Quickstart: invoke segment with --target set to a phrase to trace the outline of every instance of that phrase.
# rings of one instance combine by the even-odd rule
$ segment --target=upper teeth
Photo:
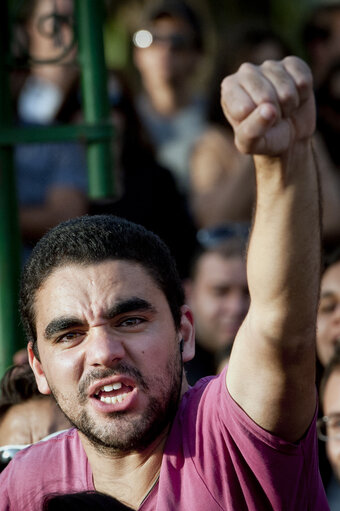
[[[123,385],[119,382],[117,382],[109,385],[105,385],[102,387],[101,388],[102,391],[109,392],[113,390],[119,390],[122,386]]]

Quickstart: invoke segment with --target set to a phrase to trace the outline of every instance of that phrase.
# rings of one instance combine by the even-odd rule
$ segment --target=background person
[[[168,169],[157,162],[153,146],[142,124],[134,103],[134,99],[124,74],[115,70],[110,70],[108,84],[112,118],[116,131],[114,146],[115,162],[114,166],[116,189],[116,193],[114,197],[90,201],[90,214],[113,214],[142,225],[156,234],[166,243],[174,257],[181,277],[184,278],[188,276],[190,261],[196,246],[196,229],[185,198],[180,192],[175,179]]]
[[[251,156],[240,153],[235,146],[233,130],[230,124],[226,123],[220,103],[220,84],[224,76],[235,73],[243,62],[250,62],[257,65],[268,59],[279,60],[290,54],[286,44],[279,35],[259,23],[251,23],[237,24],[228,34],[220,39],[215,59],[214,67],[207,93],[206,124],[202,133],[193,146],[190,154],[189,189],[189,203],[198,228],[210,228],[228,222],[250,222],[252,215],[255,193],[255,186],[253,162]]]
[[[210,228],[226,222],[250,222],[254,206],[256,188],[253,169],[253,163],[249,155],[241,154],[235,146],[233,128],[225,121],[220,106],[220,82],[222,77],[235,72],[244,61],[258,65],[267,60],[277,60],[293,53],[281,35],[258,22],[240,24],[235,26],[233,31],[221,40],[215,70],[213,74],[207,104],[207,123],[204,131],[193,147],[190,159],[189,205],[198,228]],[[314,139],[315,149],[318,153],[319,171],[321,181],[323,226],[323,245],[329,250],[340,238],[340,180],[321,135],[317,132]]]
[[[14,150],[14,160],[19,210],[19,216],[23,245],[23,260],[25,261],[37,240],[49,229],[62,221],[88,213],[87,185],[87,167],[84,147],[78,143],[67,142],[17,144]],[[18,91],[17,110],[17,123],[26,126],[46,126],[57,123],[64,106],[70,95],[78,74],[78,70],[71,60],[75,59],[76,49],[74,46],[68,55],[56,64],[33,64],[22,88]],[[28,52],[31,57],[40,61],[58,58],[63,52],[64,48],[70,45],[72,38],[71,22],[73,13],[73,3],[69,0],[35,0],[27,10],[26,28]]]
[[[13,366],[7,370],[0,382],[0,463],[2,470],[15,454],[17,450],[21,449],[44,438],[53,433],[67,429],[72,425],[70,423],[58,407],[54,399],[50,396],[44,396],[39,391],[32,371],[28,363],[21,366]],[[6,449],[1,449],[6,445]]]
[[[226,357],[226,353],[230,354],[233,342],[249,307],[249,292],[247,282],[245,256],[247,239],[235,236],[228,239],[216,241],[210,246],[203,247],[197,253],[192,263],[190,278],[185,283],[186,301],[194,313],[196,337],[196,349],[194,359],[186,364],[186,368],[188,381],[191,385],[201,377],[217,373],[218,363],[221,356]]]
[[[155,1],[146,12],[144,22],[140,26],[140,30],[147,30],[151,36],[149,44],[138,44],[138,31],[134,38],[133,60],[141,78],[142,90],[137,100],[137,107],[143,123],[156,149],[158,161],[172,171],[182,192],[186,194],[188,186],[189,157],[191,146],[204,128],[204,102],[201,95],[195,90],[194,79],[197,75],[203,54],[203,30],[199,19],[193,8],[182,0]]]
[[[318,428],[319,438],[325,443],[327,456],[333,470],[333,475],[327,486],[327,496],[331,511],[336,511],[340,510],[340,350],[337,348],[326,366],[321,385],[320,395],[324,416],[318,420]]]
[[[340,131],[340,25],[340,2],[336,0],[326,0],[311,3],[306,19],[303,32],[303,41],[307,56],[314,78],[316,102],[317,106],[317,130],[320,142],[320,149],[323,154],[323,159],[320,163],[321,172],[326,169],[324,188],[324,208],[335,207],[334,216],[329,217],[330,225],[325,233],[326,249],[329,253],[340,244],[339,220],[340,186],[340,155],[338,142]]]
[[[324,367],[328,364],[333,355],[335,350],[340,344],[340,247],[326,257],[326,263],[321,282],[320,302],[319,304],[317,324],[317,353],[320,364]]]

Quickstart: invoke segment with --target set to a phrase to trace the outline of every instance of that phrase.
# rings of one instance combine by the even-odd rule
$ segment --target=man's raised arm
[[[320,269],[320,212],[318,178],[311,140],[315,125],[315,109],[311,74],[307,65],[298,58],[288,57],[280,62],[267,61],[259,67],[244,63],[237,73],[226,78],[222,84],[222,107],[235,132],[235,142],[240,151],[253,154],[256,168],[257,198],[254,223],[249,246],[247,266],[251,303],[249,312],[236,338],[227,374],[227,387],[232,397],[257,424],[287,440],[296,441],[306,432],[315,411],[315,335]]]

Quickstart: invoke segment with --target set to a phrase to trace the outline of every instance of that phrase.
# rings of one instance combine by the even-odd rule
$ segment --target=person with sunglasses
[[[188,171],[190,150],[194,142],[203,129],[205,121],[205,100],[195,89],[193,80],[197,75],[203,56],[203,30],[199,19],[193,8],[181,0],[159,1],[148,9],[138,31],[133,35],[133,58],[141,79],[141,90],[137,98],[137,107],[143,123],[156,149],[158,161],[172,171],[182,192],[187,192],[189,183]]]

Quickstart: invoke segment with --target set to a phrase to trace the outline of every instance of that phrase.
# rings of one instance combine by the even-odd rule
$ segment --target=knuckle
[[[285,106],[285,105],[298,106],[298,99],[296,93],[293,89],[293,88],[288,85],[286,86],[282,86],[282,88],[279,93],[280,100],[281,104]]]
[[[286,56],[282,61],[284,65],[288,65],[299,66],[304,65],[306,66],[305,62],[301,59],[299,57],[290,55],[291,56]]]
[[[243,62],[239,68],[239,72],[243,74],[249,74],[254,72],[256,68],[256,66],[255,65],[248,62],[245,62],[244,64]]]
[[[231,75],[224,78],[223,79],[221,83],[220,89],[221,91],[221,97],[223,98],[227,98],[230,90],[232,89],[234,82],[233,75]]]
[[[272,59],[266,59],[261,65],[261,67],[266,69],[269,68],[280,68],[282,67],[281,63]]]
[[[284,58],[283,63],[286,69],[290,69],[294,70],[297,74],[296,83],[298,87],[311,87],[313,84],[313,76],[310,68],[306,62],[300,58],[295,56],[289,56]]]

